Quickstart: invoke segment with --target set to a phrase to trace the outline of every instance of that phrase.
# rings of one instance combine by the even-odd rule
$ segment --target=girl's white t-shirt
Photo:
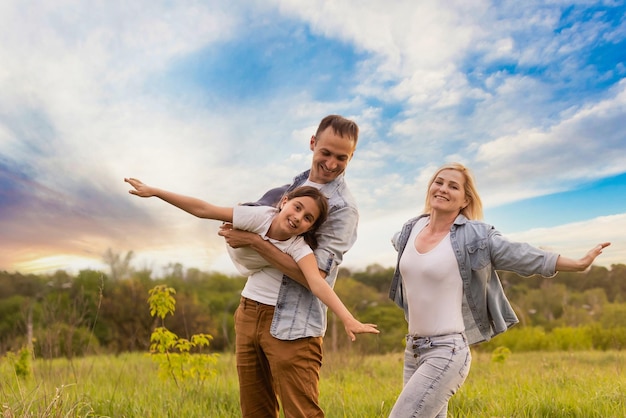
[[[261,303],[275,306],[280,288],[283,274],[279,270],[274,268],[260,255],[254,250],[248,247],[234,248],[227,245],[227,249],[232,261],[240,273],[249,277],[242,292],[243,296]],[[233,228],[256,233],[273,244],[279,249],[292,257],[297,262],[305,256],[312,253],[311,249],[301,236],[295,236],[283,241],[274,240],[266,236],[272,221],[278,212],[277,208],[265,206],[235,206],[233,210]]]

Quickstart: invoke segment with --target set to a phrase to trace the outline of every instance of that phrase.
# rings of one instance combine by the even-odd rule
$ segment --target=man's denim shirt
[[[460,214],[455,220],[450,231],[450,237],[463,283],[463,304],[462,309],[466,335],[470,344],[486,341],[517,323],[518,319],[505,295],[496,270],[512,271],[524,276],[539,274],[546,277],[550,277],[556,274],[555,270],[558,254],[545,251],[524,243],[513,242],[506,239],[492,226],[482,222],[469,220]],[[413,227],[419,218],[429,215],[422,215],[408,221],[399,233],[394,234],[392,242],[398,253],[398,259],[389,294],[390,298],[405,311],[405,316],[408,320],[408,307],[399,267],[399,262]]]
[[[343,254],[349,250],[355,242],[357,237],[358,212],[356,203],[345,182],[343,174],[333,181],[322,186],[320,190],[328,199],[329,207],[328,218],[317,231],[318,248],[314,252],[320,270],[327,272],[326,280],[332,288],[337,278],[338,268],[343,259]],[[292,340],[304,337],[313,337],[324,336],[327,324],[326,317],[327,307],[306,288],[284,274],[270,331],[273,336],[282,340]],[[254,205],[274,206],[284,194],[303,184],[308,179],[310,169],[295,177],[292,184],[270,190],[258,201]]]

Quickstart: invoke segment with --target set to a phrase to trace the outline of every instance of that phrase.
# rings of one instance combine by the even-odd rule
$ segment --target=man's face
[[[354,151],[355,145],[354,141],[348,138],[344,138],[335,133],[332,127],[329,126],[317,136],[317,141],[315,136],[311,137],[310,148],[313,152],[312,165],[309,180],[319,184],[325,184],[334,180],[345,171]]]

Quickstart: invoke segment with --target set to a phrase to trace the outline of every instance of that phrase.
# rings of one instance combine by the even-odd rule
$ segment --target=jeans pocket
[[[468,376],[471,366],[471,362],[472,358],[470,349],[468,347],[465,351],[465,358],[463,366],[459,371],[459,373],[464,379]]]

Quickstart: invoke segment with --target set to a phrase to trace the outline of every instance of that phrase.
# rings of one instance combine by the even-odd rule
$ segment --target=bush
[[[588,332],[594,349],[605,350],[621,350],[626,348],[626,327],[603,328],[598,325],[594,325],[587,327]]]
[[[512,351],[517,352],[545,350],[549,347],[548,338],[543,328],[539,327],[518,327],[510,330],[493,338],[491,341],[484,343],[479,346],[480,350],[492,351],[501,346],[506,347]]]
[[[34,351],[36,356],[46,358],[53,358],[61,356],[68,358],[95,353],[99,345],[97,339],[92,335],[90,330],[84,327],[76,327],[63,323],[58,322],[45,329],[39,329],[35,331],[34,346]]]
[[[29,378],[32,374],[32,353],[28,347],[22,347],[17,354],[11,353],[13,352],[8,352],[6,356],[9,362],[13,367],[16,376],[23,378]]]
[[[558,328],[555,328],[548,336],[550,350],[561,350],[565,351],[572,350],[587,350],[592,348],[593,346],[591,335],[587,327],[578,328],[566,327],[562,327]]]
[[[499,347],[498,347],[492,352],[491,361],[497,363],[503,363],[511,354],[511,350],[505,347],[501,346]]]

